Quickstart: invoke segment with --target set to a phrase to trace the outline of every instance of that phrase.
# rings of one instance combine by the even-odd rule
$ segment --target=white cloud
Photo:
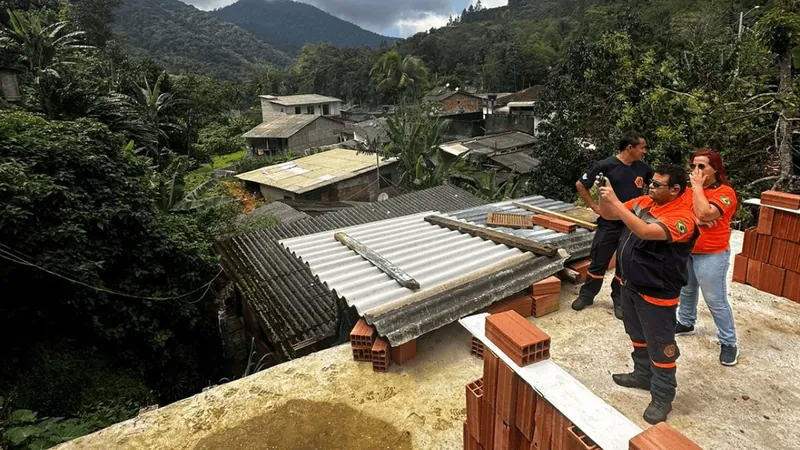
[[[507,6],[508,4],[508,0],[481,0],[482,5],[487,8],[493,8],[503,6]],[[473,5],[477,3],[477,0],[472,0],[471,3]]]
[[[418,32],[426,31],[432,28],[436,28],[444,26],[449,22],[449,15],[437,14],[429,12],[425,12],[414,18],[401,18],[394,23],[395,28],[399,31],[402,36],[410,36]]]

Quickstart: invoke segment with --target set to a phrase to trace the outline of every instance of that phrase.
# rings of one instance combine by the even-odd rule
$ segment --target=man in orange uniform
[[[669,165],[656,169],[648,194],[623,203],[617,198],[611,185],[606,182],[600,189],[602,216],[608,220],[622,220],[626,227],[621,236],[617,250],[617,267],[622,286],[623,320],[626,332],[632,340],[634,369],[632,373],[612,375],[614,382],[620,386],[650,390],[652,398],[642,417],[649,423],[654,424],[665,420],[671,411],[677,385],[676,376],[676,361],[680,354],[675,341],[676,313],[681,288],[687,283],[688,275],[686,264],[699,233],[691,205],[682,198],[686,188],[686,173],[680,166]]]

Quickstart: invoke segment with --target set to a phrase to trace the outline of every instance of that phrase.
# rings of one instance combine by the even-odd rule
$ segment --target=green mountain
[[[162,62],[172,71],[187,71],[225,79],[238,79],[247,76],[257,63],[283,69],[291,64],[291,58],[284,53],[237,26],[220,19],[211,14],[176,0],[122,0],[121,5],[115,12],[115,27],[126,39],[133,48]]]
[[[363,29],[354,24],[338,18],[311,5],[289,0],[240,0],[235,3],[213,12],[216,17],[235,24],[252,33],[264,41],[289,54],[297,54],[305,43],[330,43],[337,47],[357,47],[361,46],[378,47],[383,41],[390,45],[397,39],[380,35]]]

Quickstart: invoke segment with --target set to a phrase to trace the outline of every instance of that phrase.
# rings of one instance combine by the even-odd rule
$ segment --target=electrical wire
[[[80,285],[98,292],[102,292],[122,297],[131,298],[154,301],[165,301],[182,299],[205,289],[202,296],[195,300],[188,303],[196,303],[203,299],[210,289],[212,284],[225,271],[221,268],[219,272],[208,282],[196,289],[181,295],[168,297],[151,297],[129,294],[91,285],[46,268],[40,266],[4,249],[0,248],[0,258],[10,261],[17,264],[34,268],[72,283]],[[0,244],[1,247],[11,248],[3,244]]]

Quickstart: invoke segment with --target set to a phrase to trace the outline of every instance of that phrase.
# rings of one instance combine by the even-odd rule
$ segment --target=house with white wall
[[[278,116],[293,115],[340,116],[343,103],[341,99],[314,94],[307,94],[305,95],[277,96],[271,95],[263,95],[259,96],[261,102],[262,112],[262,120],[266,122]]]

